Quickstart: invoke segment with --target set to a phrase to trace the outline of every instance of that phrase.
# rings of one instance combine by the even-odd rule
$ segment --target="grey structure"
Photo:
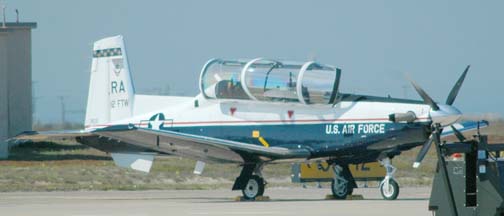
[[[32,89],[31,60],[31,29],[36,28],[36,23],[6,23],[4,29],[0,24],[0,158],[8,158],[8,143],[5,142],[6,139],[23,131],[31,130],[32,126]]]

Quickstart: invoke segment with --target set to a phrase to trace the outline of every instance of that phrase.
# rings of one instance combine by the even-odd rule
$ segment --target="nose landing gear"
[[[398,183],[394,180],[394,175],[397,169],[393,166],[392,166],[389,158],[385,158],[385,159],[380,160],[380,162],[385,168],[387,173],[384,179],[380,184],[379,188],[382,196],[385,200],[396,200],[399,194],[399,187]]]

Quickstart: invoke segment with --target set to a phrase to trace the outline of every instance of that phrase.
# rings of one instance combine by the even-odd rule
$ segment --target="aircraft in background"
[[[233,186],[232,190],[241,190],[245,199],[253,199],[263,194],[266,182],[261,173],[262,168],[269,163],[316,160],[325,160],[335,172],[331,187],[334,198],[343,199],[357,187],[347,165],[380,161],[386,167],[387,175],[380,185],[381,194],[386,199],[396,199],[400,187],[394,178],[395,169],[389,160],[409,149],[424,144],[413,166],[418,167],[432,142],[434,129],[447,127],[442,135],[454,134],[458,136],[464,131],[486,126],[486,122],[471,122],[457,123],[462,113],[452,105],[466,76],[469,65],[451,91],[445,104],[437,103],[416,84],[411,82],[424,101],[343,93],[339,91],[341,72],[339,68],[314,62],[300,62],[280,61],[261,58],[246,60],[213,59],[207,62],[201,71],[199,83],[200,94],[194,97],[156,96],[136,94],[131,75],[122,35],[103,39],[94,43],[90,82],[85,123],[85,129],[77,131],[39,132],[24,132],[13,139],[20,140],[39,140],[62,137],[74,137],[78,142],[109,153],[117,165],[145,172],[149,172],[156,155],[176,155],[197,160],[195,172],[202,173],[205,162],[234,163],[243,167]]]

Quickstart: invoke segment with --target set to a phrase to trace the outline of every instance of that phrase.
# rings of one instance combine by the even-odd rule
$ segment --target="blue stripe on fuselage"
[[[326,154],[332,152],[348,147],[355,147],[360,144],[364,145],[383,140],[401,133],[406,133],[412,130],[423,130],[428,123],[396,123],[384,122],[382,123],[346,123],[328,124],[324,123],[314,124],[289,124],[267,125],[228,125],[206,126],[165,127],[161,127],[162,130],[169,130],[184,133],[211,137],[258,145],[262,145],[257,138],[252,138],[252,132],[255,130],[260,132],[260,136],[264,138],[269,144],[272,147],[276,146],[290,148],[307,148],[311,150],[315,153],[322,153]]]

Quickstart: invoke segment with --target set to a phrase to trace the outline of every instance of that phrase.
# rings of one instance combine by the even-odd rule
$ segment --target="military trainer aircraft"
[[[202,172],[206,162],[235,163],[243,167],[233,186],[232,190],[241,190],[247,200],[263,195],[266,183],[261,174],[262,169],[267,163],[318,160],[326,160],[335,173],[331,186],[334,197],[344,199],[357,186],[348,168],[349,164],[381,161],[388,173],[379,187],[384,199],[395,199],[400,189],[393,176],[395,169],[389,160],[402,152],[423,144],[414,166],[418,167],[432,142],[433,127],[447,128],[442,135],[457,134],[475,128],[475,122],[458,123],[461,113],[453,104],[469,68],[468,66],[453,88],[444,104],[436,102],[415,83],[411,83],[424,101],[343,93],[339,91],[341,69],[313,61],[307,62],[280,61],[261,58],[242,60],[211,59],[203,66],[199,79],[200,94],[194,97],[136,95],[122,35],[102,39],[94,43],[85,124],[85,129],[76,131],[36,132],[25,132],[12,139],[17,140],[39,140],[62,137],[72,137],[82,144],[110,153],[117,165],[145,172],[149,171],[156,155],[176,155],[197,160],[195,172]],[[483,121],[480,126],[487,125]]]

